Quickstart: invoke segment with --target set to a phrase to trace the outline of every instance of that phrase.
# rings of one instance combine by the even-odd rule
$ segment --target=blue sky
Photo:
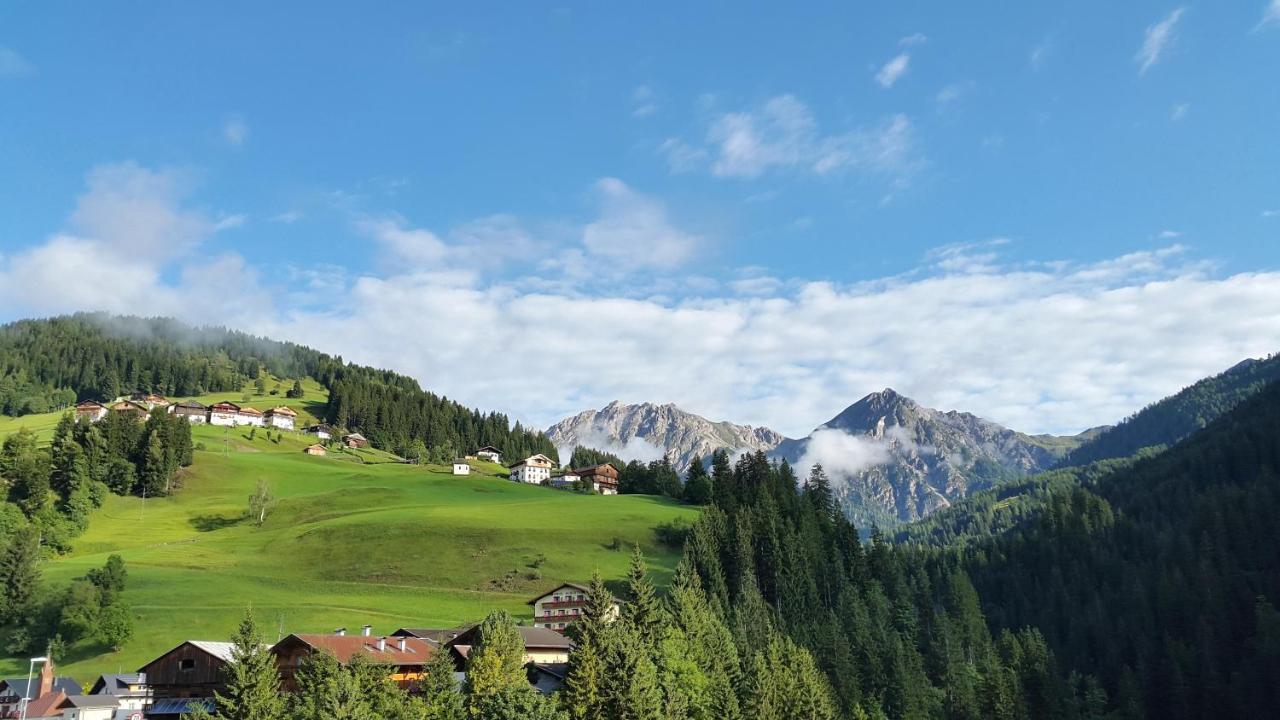
[[[710,415],[801,433],[887,383],[932,405],[967,409],[1029,431],[1071,431],[1114,420],[1202,375],[1280,346],[1276,241],[1280,236],[1280,92],[1280,0],[1225,3],[1125,3],[661,4],[382,5],[363,9],[324,3],[114,4],[6,3],[0,11],[0,284],[0,319],[86,309],[169,314],[297,339],[346,356],[410,372],[438,391],[539,424],[612,399],[670,401]],[[75,272],[131,277],[132,288],[59,287]],[[612,362],[581,360],[583,345],[608,346]],[[238,278],[231,294],[217,277]]]

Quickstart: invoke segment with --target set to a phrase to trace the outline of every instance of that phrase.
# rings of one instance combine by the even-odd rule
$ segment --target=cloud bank
[[[385,259],[373,269],[356,273],[326,264],[279,267],[218,250],[213,239],[232,230],[228,217],[198,208],[182,175],[126,163],[94,169],[64,228],[0,258],[0,304],[8,318],[88,310],[175,316],[194,322],[214,322],[305,344],[360,362],[413,374],[425,386],[475,407],[500,410],[537,427],[616,399],[626,402],[671,398],[688,411],[801,435],[873,389],[891,386],[933,408],[962,409],[1027,432],[1072,432],[1115,420],[1206,375],[1280,347],[1280,272],[1221,274],[1178,244],[1091,262],[1014,263],[1001,255],[1007,240],[944,246],[909,273],[851,285],[791,277],[745,284],[736,272],[721,278],[695,275],[686,246],[702,236],[682,230],[661,202],[608,178],[598,183],[595,212],[551,239],[509,216],[494,216],[434,232],[397,217],[352,219],[367,244],[356,249]],[[559,282],[564,265],[514,263],[495,273],[479,272],[465,264],[500,243],[555,250],[611,277],[611,282]]]

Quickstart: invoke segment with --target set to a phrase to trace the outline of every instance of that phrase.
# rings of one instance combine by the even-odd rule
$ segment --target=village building
[[[56,708],[59,714],[52,716],[64,720],[114,720],[118,717],[127,717],[129,713],[125,715],[120,715],[121,708],[118,699],[108,695],[66,695]],[[141,718],[141,709],[133,711]],[[34,717],[28,714],[29,719]]]
[[[358,432],[354,432],[343,436],[342,441],[345,446],[349,448],[356,449],[364,448],[370,444],[367,438]]]
[[[170,406],[170,412],[176,416],[181,417],[193,424],[203,424],[208,422],[210,411],[208,407],[196,401],[189,400],[176,403]]]
[[[265,424],[268,426],[286,430],[294,430],[297,416],[297,412],[286,406],[281,406],[270,409],[264,413]]]
[[[422,679],[424,667],[434,651],[432,644],[415,637],[371,637],[367,625],[362,636],[347,636],[344,629],[331,634],[291,634],[272,647],[271,651],[276,657],[276,665],[280,674],[282,689],[287,692],[297,691],[296,674],[304,661],[315,652],[328,652],[344,665],[358,655],[363,655],[371,662],[388,668],[391,680],[406,690]]]
[[[492,446],[484,446],[475,451],[474,455],[477,459],[484,460],[498,464],[502,463],[501,454],[498,449]]]
[[[326,456],[327,451],[323,444],[316,443],[304,448],[303,452],[309,455],[318,456]]]
[[[527,602],[533,607],[534,626],[562,632],[582,617],[588,604],[589,587],[574,583],[565,583]],[[621,602],[615,597],[607,618],[610,622],[620,616]]]
[[[105,417],[108,411],[107,407],[101,403],[90,400],[79,402],[75,407],[76,420],[86,419],[90,422],[96,422]]]
[[[170,405],[170,401],[160,394],[136,392],[130,395],[130,400],[146,406],[149,410],[158,407],[166,407]]]
[[[241,410],[240,406],[229,401],[222,401],[209,406],[208,424],[218,426],[234,426],[238,424]]]
[[[24,698],[27,698],[27,718],[51,717],[60,717],[62,712],[56,708],[68,695],[79,695],[82,691],[80,685],[70,678],[55,677],[55,669],[52,662],[46,662],[41,668],[39,674],[30,678],[26,676],[0,679],[0,717],[11,718],[19,718]]]
[[[150,410],[145,406],[139,403],[129,400],[119,400],[108,407],[111,412],[121,413],[135,417],[139,422],[145,421],[149,414]]]
[[[303,430],[308,434],[314,435],[319,439],[324,440],[328,440],[332,438],[335,431],[330,425],[321,423],[307,427]]]
[[[619,479],[619,472],[610,462],[568,470],[566,474],[576,476],[580,481],[590,483],[591,488],[597,493],[603,495],[618,495]]]
[[[471,471],[471,465],[464,459],[455,459],[452,464],[452,474],[456,476],[459,475],[469,475]]]
[[[554,464],[552,460],[543,454],[536,454],[510,466],[509,467],[509,477],[512,481],[533,484],[540,484],[549,480]]]
[[[550,482],[551,486],[558,489],[569,490],[576,490],[579,486],[580,477],[571,471],[565,471],[552,475]]]
[[[232,661],[234,644],[227,642],[189,640],[170,650],[139,669],[139,673],[145,674],[153,699],[147,717],[177,718],[199,707],[212,708],[214,693],[226,691],[224,668]]]
[[[120,674],[105,674],[100,676],[89,689],[89,695],[108,696],[115,699],[116,705],[120,710],[133,711],[141,711],[147,708],[152,698],[151,690],[144,672]]]
[[[574,641],[555,631],[540,627],[518,626],[524,646],[523,661],[527,664],[555,665],[568,662],[568,658],[575,646]],[[471,649],[474,645],[479,631],[479,624],[470,627],[447,629],[415,628],[400,628],[391,637],[410,637],[417,638],[450,652],[456,667],[460,670],[464,668]]]
[[[236,423],[240,425],[247,425],[261,427],[265,425],[264,414],[262,411],[249,407],[242,407],[237,415]]]

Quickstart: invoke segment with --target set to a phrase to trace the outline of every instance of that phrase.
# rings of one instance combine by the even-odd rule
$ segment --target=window
[[[184,658],[179,661],[179,671],[191,671],[195,669],[195,660],[191,658]]]

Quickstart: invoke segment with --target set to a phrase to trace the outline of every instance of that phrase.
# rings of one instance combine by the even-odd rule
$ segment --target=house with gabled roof
[[[208,421],[210,425],[221,426],[234,426],[238,424],[241,412],[241,408],[238,404],[228,401],[221,401],[213,404],[209,408],[209,417]]]
[[[495,447],[487,445],[476,450],[473,454],[477,459],[484,460],[498,464],[502,463],[500,451]]]
[[[140,403],[130,400],[120,400],[108,406],[110,412],[126,414],[134,417],[139,421],[145,421],[150,413],[150,409]]]
[[[286,406],[279,406],[267,410],[264,414],[264,419],[267,426],[274,427],[280,429],[294,430],[297,416],[297,412]]]
[[[169,412],[177,416],[185,419],[192,424],[202,424],[207,423],[209,419],[210,409],[206,406],[194,400],[186,400],[174,404],[170,406]]]
[[[526,602],[533,607],[533,618],[535,626],[560,632],[564,631],[582,617],[587,607],[590,590],[587,586],[570,582],[566,582]],[[614,596],[612,607],[606,618],[611,621],[620,616],[622,601]]]
[[[91,400],[87,400],[79,403],[75,406],[75,413],[77,421],[85,419],[91,422],[96,422],[105,417],[108,411],[107,407],[99,402]]]
[[[251,407],[242,407],[239,412],[237,418],[237,424],[261,427],[265,425],[264,412]]]
[[[34,677],[26,676],[0,679],[0,717],[18,717],[23,698],[27,698],[27,717],[32,719],[47,716],[39,713],[53,712],[55,717],[59,717],[58,705],[69,695],[79,695],[82,691],[81,686],[71,678],[56,677],[54,664],[48,660],[41,668],[40,673]]]
[[[387,667],[390,673],[390,679],[406,690],[423,678],[424,667],[435,650],[435,646],[420,638],[407,636],[385,637],[372,637],[367,626],[363,635],[347,635],[343,629],[331,634],[291,634],[271,647],[281,679],[281,688],[288,693],[297,691],[296,673],[306,659],[316,652],[330,652],[341,664],[347,664],[359,654],[374,664]]]
[[[509,477],[512,481],[530,484],[540,484],[550,481],[551,473],[555,466],[553,461],[544,454],[535,454],[508,467]]]
[[[356,449],[367,447],[370,441],[364,436],[356,431],[343,436],[342,441],[345,446],[349,448]]]
[[[213,699],[215,692],[226,692],[224,668],[233,661],[234,644],[228,642],[188,640],[168,651],[140,668],[138,672],[145,675],[153,697],[158,704],[161,699],[200,700]],[[191,703],[169,703],[175,707]]]

